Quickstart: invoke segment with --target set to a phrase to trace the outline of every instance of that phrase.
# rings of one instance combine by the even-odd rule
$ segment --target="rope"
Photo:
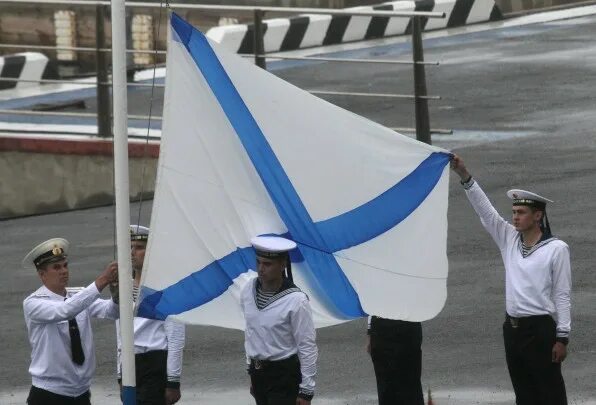
[[[151,91],[149,107],[147,130],[145,140],[143,156],[140,190],[139,206],[136,223],[140,224],[141,219],[142,205],[143,207],[144,184],[147,162],[148,147],[149,143],[152,118],[152,114],[154,98],[157,63],[158,47],[158,41],[161,31],[161,24],[164,1],[160,0],[157,34],[154,38],[154,54],[153,73],[151,87]],[[170,9],[169,0],[165,0],[165,8]]]

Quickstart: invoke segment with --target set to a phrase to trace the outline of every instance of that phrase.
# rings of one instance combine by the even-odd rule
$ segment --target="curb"
[[[11,136],[0,136],[0,152],[14,152],[65,155],[94,156],[113,156],[113,144],[111,140],[79,139],[59,139],[48,136],[41,137]],[[159,157],[160,142],[152,141],[147,143],[144,141],[129,141],[128,152],[130,158],[151,158],[155,159]]]
[[[546,12],[593,5],[596,4],[596,0],[576,1],[578,0],[496,0],[499,7],[504,15],[508,18],[517,17],[530,14],[537,12]]]
[[[101,206],[112,204],[114,197],[113,174],[113,149],[111,141],[85,137],[15,136],[0,136],[0,164],[2,197],[0,205],[0,221],[11,218]],[[149,198],[153,195],[159,151],[159,142],[129,141],[129,153],[130,199]]]
[[[37,86],[41,83],[33,81],[44,79],[57,79],[58,77],[54,64],[50,62],[48,57],[41,53],[33,52],[27,52],[10,55],[0,57],[0,90],[15,88],[21,88]],[[34,82],[2,81],[2,78],[29,80]]]
[[[293,17],[263,20],[264,44],[264,52],[284,51],[392,36],[410,34],[410,18],[315,15],[301,15]],[[443,12],[447,15],[445,19],[424,19],[423,24],[424,31],[461,26],[481,22],[499,20],[504,17],[494,0],[421,0],[419,1],[395,1],[372,6],[347,8],[347,10],[362,11],[420,11]],[[236,53],[254,53],[253,39],[254,35],[254,24],[240,24],[212,28],[205,35]]]

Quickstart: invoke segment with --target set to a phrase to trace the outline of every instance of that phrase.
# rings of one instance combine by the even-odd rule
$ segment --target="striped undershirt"
[[[533,246],[528,247],[528,246],[524,245],[526,244],[522,242],[522,256],[525,257],[529,254],[533,247]]]
[[[263,291],[260,285],[258,283],[256,291],[256,301],[257,307],[259,310],[264,308],[272,297],[277,293],[274,290],[273,292]]]
[[[132,294],[133,298],[133,302],[136,302],[139,294],[139,287],[133,285],[133,290]]]

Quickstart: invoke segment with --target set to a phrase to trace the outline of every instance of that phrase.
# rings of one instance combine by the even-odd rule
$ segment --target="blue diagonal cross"
[[[408,176],[376,198],[348,212],[324,221],[314,222],[262,132],[205,37],[177,15],[172,13],[171,22],[175,38],[186,47],[218,101],[249,156],[288,230],[287,236],[298,243],[298,251],[292,254],[292,262],[305,261],[308,268],[312,273],[310,279],[312,285],[339,318],[350,319],[365,316],[357,294],[336,260],[333,253],[365,242],[391,229],[415,210],[434,188],[450,158],[447,153],[432,153]],[[212,300],[225,292],[232,284],[234,279],[254,266],[256,258],[252,248],[239,248],[233,252],[161,291],[144,290],[138,315],[151,318],[164,319],[169,315],[182,313]]]

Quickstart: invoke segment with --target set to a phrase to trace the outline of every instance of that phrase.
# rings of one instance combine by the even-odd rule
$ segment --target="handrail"
[[[253,44],[255,64],[266,69],[266,59],[358,63],[370,63],[404,65],[412,65],[414,72],[414,95],[383,93],[369,93],[314,90],[306,90],[317,95],[396,98],[413,99],[415,104],[417,139],[430,144],[430,129],[427,100],[441,100],[440,96],[427,96],[424,65],[438,65],[438,62],[424,62],[422,43],[422,28],[424,20],[430,18],[445,18],[446,14],[442,12],[381,10],[356,8],[341,9],[244,6],[228,6],[218,5],[166,3],[166,7],[173,9],[254,12],[253,21],[254,27]],[[308,57],[280,55],[276,53],[265,54],[264,49],[264,39],[263,16],[264,12],[295,14],[391,18],[396,17],[411,18],[412,29],[413,61],[374,59],[334,58],[315,56]],[[97,47],[79,47],[9,44],[0,44],[0,48],[52,50],[63,50],[85,52],[95,52],[98,63],[98,78],[93,82],[78,83],[68,82],[69,84],[84,87],[97,85],[98,107],[109,103],[109,90],[108,65],[103,60],[105,54],[112,52],[105,44],[104,35],[99,29],[96,33]],[[104,25],[99,23],[102,19],[100,11],[111,5],[111,1],[101,0],[0,0],[0,4],[30,4],[56,6],[87,6],[96,8],[96,29]],[[109,113],[98,111],[98,134],[109,133]],[[163,3],[135,2],[125,2],[126,7],[155,9],[163,7]],[[128,49],[127,53],[161,55],[167,52],[163,50],[142,50]],[[0,114],[34,114],[39,112],[22,110],[0,110]],[[126,83],[130,86],[138,86],[165,87],[161,83]],[[62,80],[45,80],[30,81],[40,83],[62,83]],[[4,81],[25,82],[29,80],[10,78]],[[83,113],[88,117],[92,114]]]
[[[28,110],[22,110],[0,109],[0,115],[12,115],[35,116],[51,116],[74,117],[84,117],[95,118],[98,113],[74,112],[44,111]],[[150,116],[130,114],[127,116],[131,119],[142,120],[147,120]],[[162,120],[162,116],[151,116],[151,120]]]
[[[320,90],[304,90],[310,93],[316,95],[325,95],[348,96],[367,97],[390,98],[415,99],[417,98],[415,95],[392,94],[390,93],[373,93],[351,92],[328,91]],[[427,100],[439,100],[442,98],[439,96],[432,96],[424,95],[418,97],[418,98]]]
[[[297,56],[288,56],[276,54],[265,54],[261,55],[247,54],[238,54],[239,56],[247,58],[261,57],[276,60],[295,60],[314,61],[335,62],[358,63],[393,64],[400,64],[409,65],[413,64],[436,65],[441,64],[436,61],[432,62],[428,61],[417,62],[385,59],[364,59],[342,58],[329,58],[319,57]],[[110,53],[112,49],[108,48],[77,47],[40,45],[22,44],[0,44],[0,48],[17,49],[57,50],[65,50],[85,52],[103,52]],[[167,50],[144,50],[126,49],[127,53],[152,54],[167,54]]]
[[[414,64],[433,65],[439,65],[439,62],[409,61],[398,60],[382,59],[365,59],[343,58],[336,58],[314,57],[288,56],[276,54],[265,54],[261,55],[245,54],[239,54],[239,56],[253,58],[254,56],[261,57],[273,60],[292,60],[315,61],[334,62],[357,63],[393,64],[399,64],[410,65]]]
[[[104,52],[109,53],[112,51],[111,48],[105,48],[83,47],[54,46],[46,45],[15,44],[0,44],[0,48],[15,49],[26,49],[49,50],[66,50],[84,52]],[[150,54],[165,54],[168,52],[165,50],[144,50],[126,49],[127,53]],[[2,0],[0,0],[1,4]]]
[[[349,9],[302,8],[294,7],[251,6],[212,5],[192,4],[170,3],[168,8],[175,9],[202,10],[252,12],[255,10],[260,10],[266,12],[276,12],[298,14],[338,15],[351,16],[374,17],[415,17],[438,18],[446,18],[445,12],[405,11],[388,11],[378,10],[368,11]],[[110,5],[110,1],[92,0],[15,0],[0,0],[1,3],[39,4],[73,6],[71,5],[86,6]],[[163,6],[159,3],[137,2],[126,2],[124,6],[134,8],[159,8]]]

